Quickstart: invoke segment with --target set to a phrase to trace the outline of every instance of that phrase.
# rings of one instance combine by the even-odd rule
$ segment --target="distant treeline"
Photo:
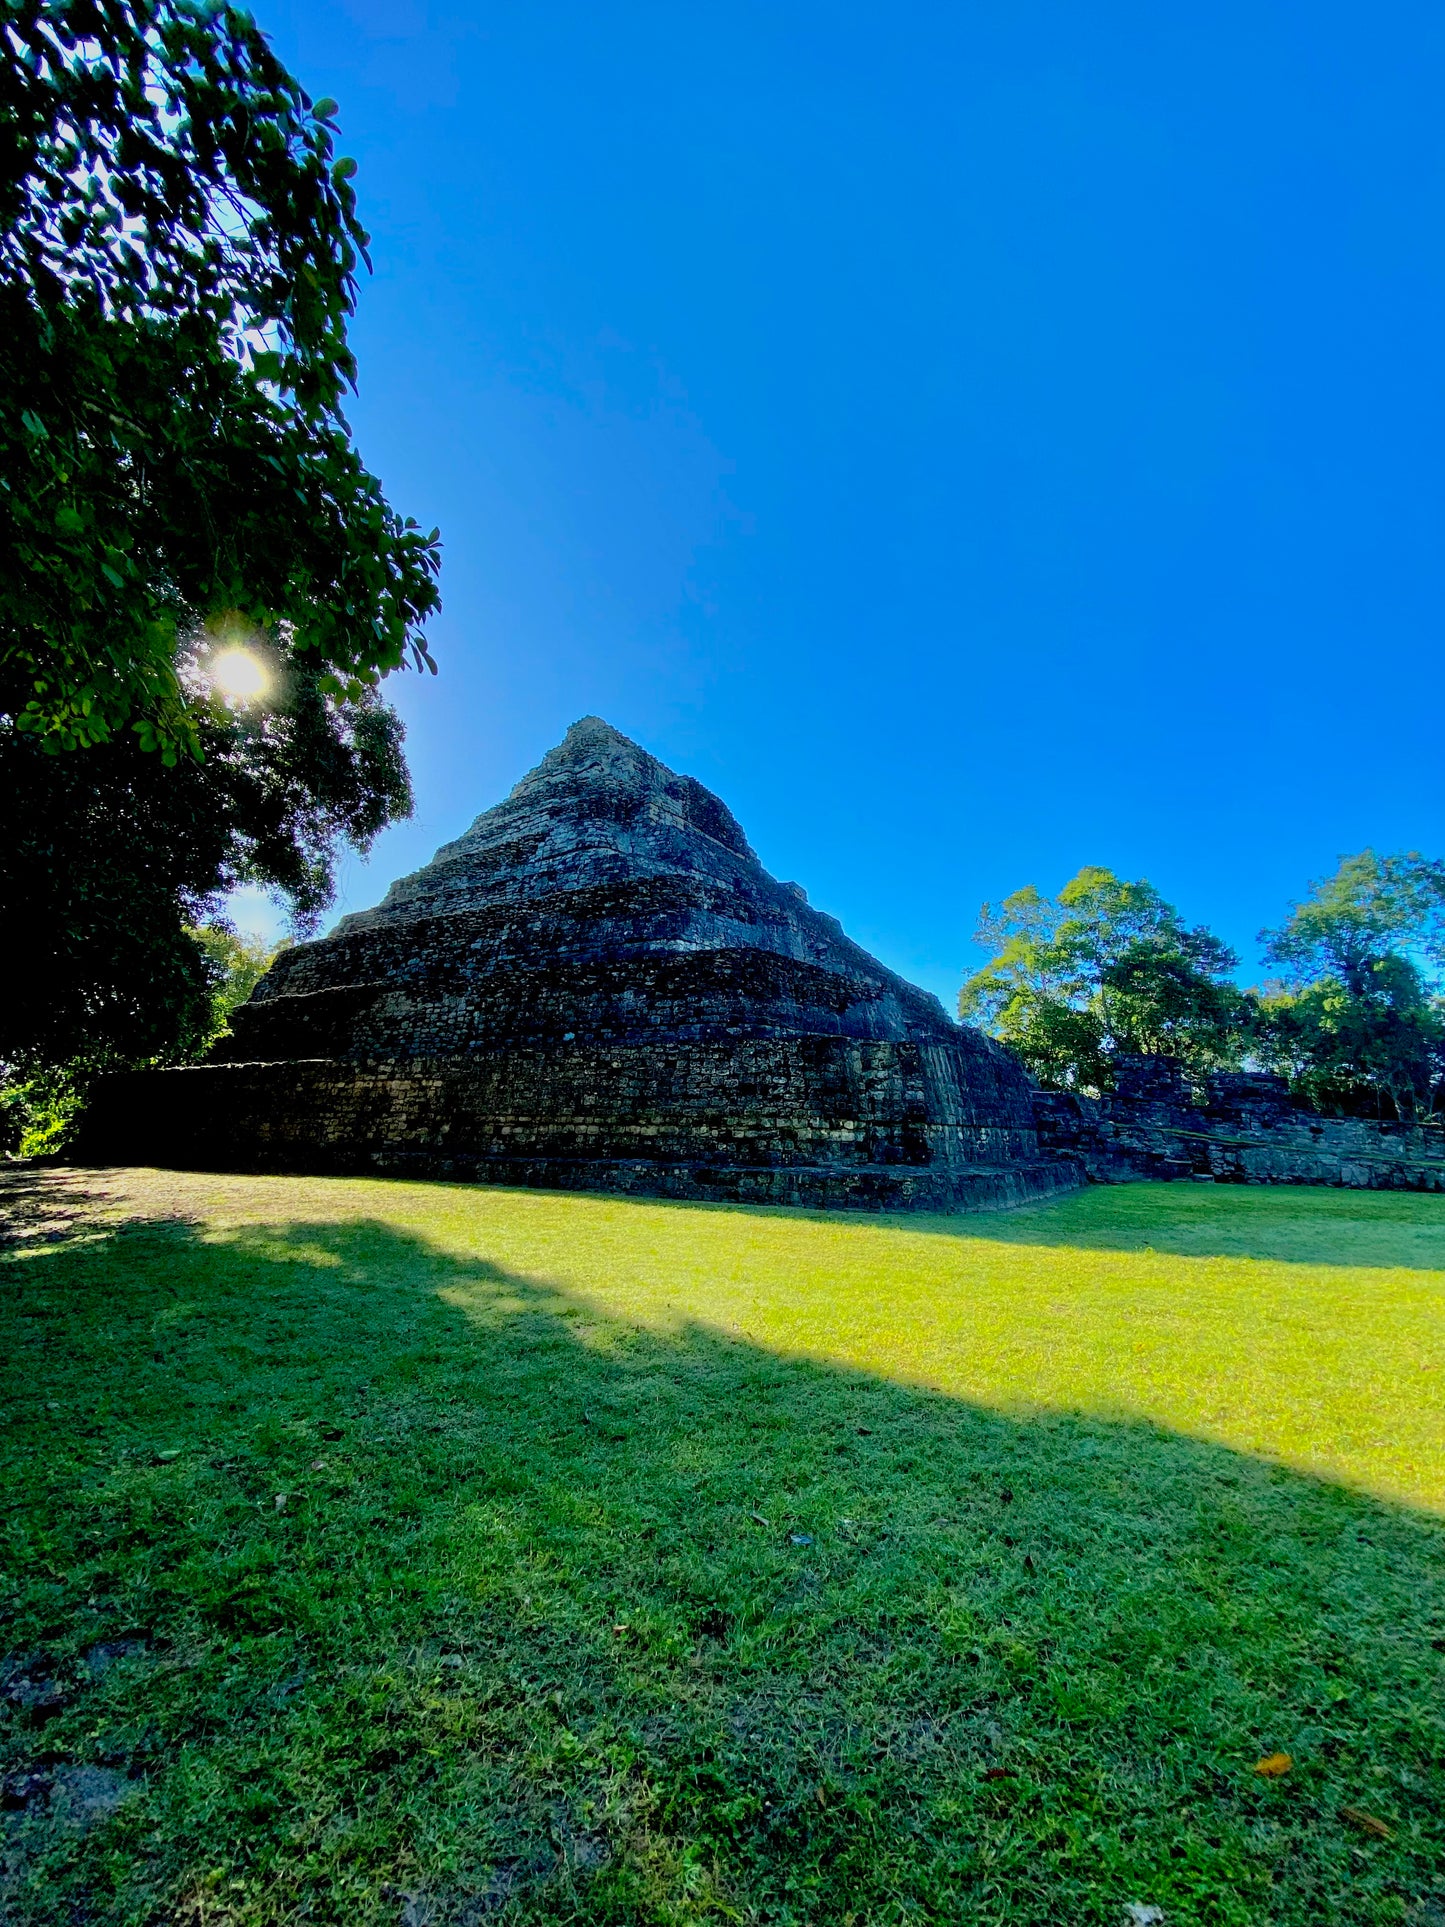
[[[1252,989],[1234,981],[1240,958],[1206,927],[1190,927],[1148,881],[1123,881],[1104,868],[1084,868],[1052,899],[1031,886],[982,909],[975,939],[991,956],[960,992],[959,1014],[1008,1046],[1045,1087],[1104,1093],[1112,1089],[1119,1054],[1156,1053],[1174,1056],[1195,1076],[1214,1069],[1247,1068],[1281,1072],[1299,1100],[1321,1111],[1410,1120],[1445,1110],[1445,863],[1412,853],[1382,856],[1369,849],[1347,858],[1260,941],[1276,976]]]

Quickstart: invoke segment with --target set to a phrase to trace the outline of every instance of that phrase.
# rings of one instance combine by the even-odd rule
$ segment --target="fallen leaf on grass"
[[[984,1769],[983,1778],[988,1781],[998,1781],[1017,1777],[1014,1771],[1005,1767],[995,1766]]]
[[[1388,1840],[1394,1837],[1394,1830],[1382,1819],[1354,1806],[1345,1806],[1340,1809],[1340,1817],[1355,1826],[1375,1837]]]
[[[809,1546],[813,1544],[812,1536],[792,1532],[790,1536],[790,1543],[796,1546]]]
[[[758,1512],[752,1512],[748,1515],[751,1521],[765,1527],[770,1526],[770,1521]]]
[[[1268,1778],[1278,1778],[1289,1772],[1293,1765],[1292,1755],[1282,1752],[1277,1752],[1257,1760],[1253,1769],[1256,1774]]]
[[[1125,1903],[1124,1913],[1130,1927],[1158,1927],[1164,1920],[1163,1909],[1157,1906],[1139,1902]]]

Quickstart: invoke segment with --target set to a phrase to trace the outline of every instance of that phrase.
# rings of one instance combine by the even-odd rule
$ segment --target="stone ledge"
[[[735,1204],[786,1206],[807,1209],[950,1214],[1015,1209],[1077,1188],[1078,1176],[1059,1161],[966,1169],[941,1167],[798,1165],[708,1165],[692,1162],[550,1158],[457,1158],[422,1152],[377,1152],[353,1168],[377,1175],[436,1178],[504,1187],[556,1189]]]
[[[857,1086],[805,1075],[797,1084],[792,1114],[709,1110],[658,1122],[646,1116],[571,1119],[545,1107],[528,1116],[498,1109],[496,1099],[517,1097],[514,1078],[478,1079],[475,1064],[438,1062],[401,1065],[310,1059],[290,1062],[207,1065],[119,1074],[100,1081],[76,1151],[83,1162],[343,1175],[365,1173],[839,1209],[942,1211],[1005,1208],[1076,1187],[1081,1175],[1072,1160],[1042,1158],[1014,1132],[932,1124],[908,1133],[828,1110],[858,1097]]]

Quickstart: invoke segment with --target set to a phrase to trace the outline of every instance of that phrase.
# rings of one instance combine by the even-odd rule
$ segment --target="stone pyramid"
[[[836,920],[808,906],[803,888],[768,875],[725,804],[596,718],[584,718],[507,797],[419,871],[395,884],[378,908],[345,918],[330,937],[283,952],[208,1065],[108,1080],[97,1105],[91,1145],[131,1159],[245,1168],[388,1172],[768,1203],[938,1209],[1016,1202],[1073,1182],[1070,1167],[1039,1156],[1030,1083],[1011,1057],[849,941]]]

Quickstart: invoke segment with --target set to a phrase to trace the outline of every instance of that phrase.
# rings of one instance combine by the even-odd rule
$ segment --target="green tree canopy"
[[[1334,875],[1316,883],[1280,928],[1260,933],[1267,959],[1282,968],[1284,979],[1265,996],[1261,1053],[1288,1075],[1296,1092],[1321,1107],[1389,1113],[1408,1119],[1434,1106],[1445,1069],[1445,1011],[1440,992],[1445,959],[1445,863],[1412,853],[1384,856],[1368,850],[1342,859]]]
[[[410,794],[398,718],[372,691],[355,701],[324,692],[314,671],[295,669],[280,704],[233,712],[218,704],[195,711],[202,758],[185,757],[170,769],[126,732],[79,755],[48,756],[32,734],[0,730],[0,788],[7,796],[6,837],[0,841],[0,920],[6,954],[7,994],[0,1002],[0,1062],[20,1071],[79,1060],[89,1065],[190,1055],[211,1040],[228,965],[193,936],[231,886],[256,882],[285,894],[304,928],[332,896],[334,861],[342,843],[364,850],[383,824],[410,811]]]
[[[204,0],[9,0],[0,49],[0,713],[52,751],[99,744],[127,726],[168,760],[202,751],[205,732],[180,677],[186,644],[205,635],[261,637],[315,674],[321,692],[355,698],[403,663],[430,664],[420,626],[437,604],[438,538],[395,514],[355,451],[340,403],[356,372],[345,334],[367,245],[350,183],[354,162],[334,156],[334,102],[312,101],[278,61],[246,12]]]
[[[1042,1084],[1105,1092],[1114,1086],[1114,1062],[1120,1053],[1164,1053],[1198,1071],[1238,1062],[1247,1041],[1253,1004],[1228,977],[1239,959],[1207,929],[1186,927],[1176,911],[1148,881],[1123,881],[1104,868],[1085,867],[1052,899],[1030,885],[996,905],[984,904],[974,940],[991,951],[990,961],[962,988],[959,1013],[1011,1047]]]
[[[334,102],[312,101],[274,56],[248,13],[214,0],[9,0],[0,37],[0,542],[0,932],[9,980],[0,1011],[0,1076],[41,1090],[53,1116],[74,1105],[88,1071],[106,1063],[186,1056],[206,1045],[250,962],[197,930],[237,882],[260,883],[284,896],[304,929],[329,901],[339,848],[366,849],[379,830],[411,809],[400,722],[378,694],[380,678],[403,665],[431,666],[421,626],[437,605],[438,538],[397,515],[357,456],[341,404],[356,372],[346,336],[367,244],[350,183],[355,164],[334,154]],[[208,673],[219,646],[240,643],[266,668],[265,704],[228,706]]]
[[[212,1011],[216,1034],[224,1034],[233,1011],[247,1001],[281,949],[289,947],[289,938],[275,944],[240,933],[226,920],[218,919],[193,927],[190,934],[203,953],[213,980]]]

